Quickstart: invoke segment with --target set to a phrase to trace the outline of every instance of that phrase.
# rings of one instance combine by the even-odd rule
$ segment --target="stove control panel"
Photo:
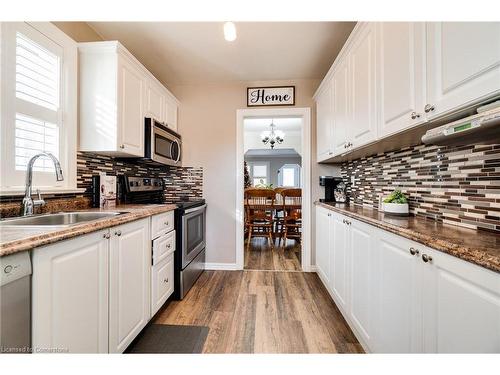
[[[137,177],[128,176],[124,176],[124,182],[127,187],[126,189],[130,192],[153,191],[158,191],[163,190],[164,184],[163,179],[159,178]]]

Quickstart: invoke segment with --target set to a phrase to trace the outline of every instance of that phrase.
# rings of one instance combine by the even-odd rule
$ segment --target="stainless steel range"
[[[176,202],[179,207],[175,210],[176,250],[174,257],[175,265],[175,277],[174,281],[175,289],[175,298],[182,300],[189,290],[204,270],[205,266],[206,225],[206,210],[207,206],[204,199],[200,200],[192,201]]]
[[[204,199],[174,202],[178,207],[175,212],[176,249],[174,253],[174,298],[182,300],[204,270],[205,266],[206,222],[206,210],[207,206]],[[157,204],[164,202],[164,181],[159,178],[152,178],[125,176],[120,176],[119,196],[123,203]]]

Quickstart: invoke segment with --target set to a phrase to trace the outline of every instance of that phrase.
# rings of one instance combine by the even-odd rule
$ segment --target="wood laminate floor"
[[[269,243],[269,239],[262,237],[253,237],[249,246],[247,248],[247,240],[245,240],[244,265],[244,269],[249,270],[264,270],[287,271],[301,271],[301,246],[299,242],[292,239],[287,240],[286,247],[278,246],[278,240],[276,240],[272,249]]]
[[[188,325],[200,325],[209,327],[209,333],[203,349],[203,353],[362,353],[363,350],[319,279],[316,273],[263,271],[205,271],[182,301],[172,301],[158,313],[154,323],[161,324]]]

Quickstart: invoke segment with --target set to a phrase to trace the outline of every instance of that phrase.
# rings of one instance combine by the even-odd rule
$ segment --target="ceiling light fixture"
[[[224,36],[225,40],[231,42],[235,40],[237,36],[235,24],[232,22],[225,22],[224,25],[223,30],[224,28]]]
[[[279,130],[275,130],[276,126],[273,122],[273,120],[272,119],[270,126],[270,131],[263,131],[261,134],[262,141],[265,145],[269,144],[272,150],[276,146],[274,145],[283,143],[285,134],[281,131]]]

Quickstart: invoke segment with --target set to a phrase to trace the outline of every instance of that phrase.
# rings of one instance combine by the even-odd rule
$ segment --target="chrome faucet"
[[[56,181],[64,181],[63,174],[60,163],[56,157],[52,154],[47,152],[42,152],[33,156],[29,161],[27,167],[26,182],[25,191],[25,195],[22,202],[23,216],[32,215],[34,212],[34,206],[42,206],[46,203],[42,198],[39,190],[37,189],[38,196],[38,200],[33,200],[31,196],[32,192],[32,182],[33,168],[34,164],[39,157],[44,156],[49,157],[53,162],[55,170],[56,176]]]

